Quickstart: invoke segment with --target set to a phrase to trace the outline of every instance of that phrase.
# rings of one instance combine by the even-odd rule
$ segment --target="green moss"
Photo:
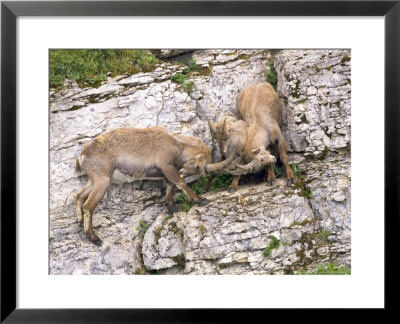
[[[316,72],[319,72],[321,69],[317,67],[316,68]]]
[[[137,231],[139,232],[138,235],[139,238],[143,238],[149,226],[145,221],[141,220],[140,219],[139,224],[136,228]]]
[[[297,99],[300,97],[299,88],[300,82],[298,79],[296,82],[294,91],[291,94],[291,96]]]
[[[161,236],[162,226],[161,226],[154,228],[153,233],[154,233],[155,241],[158,243]]]
[[[278,79],[277,73],[274,67],[274,62],[272,61],[268,62],[266,64],[269,68],[265,75],[266,79],[266,81],[270,83],[274,88],[275,90],[277,89],[277,85]]]
[[[271,240],[268,246],[264,249],[263,254],[265,258],[269,257],[272,250],[278,248],[279,244],[280,244],[280,240],[279,240],[275,237],[272,235],[268,235],[267,237]]]
[[[311,224],[315,224],[317,221],[316,217],[311,220],[305,220],[301,222],[295,221],[289,226],[303,226]]]
[[[324,229],[320,229],[322,230],[316,234],[322,239],[326,241],[328,241],[328,238],[332,233],[329,232]]]
[[[305,196],[309,199],[312,197],[311,190],[309,187],[304,187],[304,192]]]
[[[325,68],[327,69],[325,70],[330,71],[332,68],[332,66],[329,66]]]
[[[182,72],[183,73],[175,73],[177,74],[171,76],[170,78],[172,81],[177,83],[181,85],[183,89],[187,92],[192,92],[194,87],[194,82],[192,81],[187,81],[188,78],[191,73],[199,71],[200,69],[195,60],[191,59],[190,61],[183,63],[187,65],[187,69],[186,67]],[[211,73],[209,69],[203,69],[202,72],[206,73],[205,71],[209,71],[207,73]]]
[[[238,55],[236,59],[239,60],[239,59],[248,60],[249,56],[245,54],[242,54]]]
[[[201,224],[199,228],[202,236],[204,236],[207,231],[206,227],[202,224]]]
[[[327,146],[325,146],[322,154],[322,158],[324,158],[329,154],[329,150]]]
[[[106,80],[108,75],[115,76],[119,74],[132,74],[140,72],[148,72],[154,70],[156,64],[158,64],[158,60],[150,50],[121,50],[111,49],[107,50],[99,49],[51,49],[49,52],[49,86],[58,90],[64,88],[64,82],[66,78],[75,80],[80,87],[97,87],[101,85],[102,81]]]
[[[172,260],[179,265],[185,265],[185,260],[186,262],[184,255],[182,254],[179,255],[174,257],[173,256]]]
[[[295,184],[295,188],[298,189],[299,189],[299,195],[308,199],[309,199],[312,197],[311,190],[309,187],[307,187],[304,181],[305,179],[305,174],[299,174],[299,175],[296,179]]]
[[[183,242],[184,238],[184,234],[183,230],[179,228],[175,222],[171,222],[168,229],[174,233],[174,234],[178,235],[179,239]]]
[[[342,59],[341,58],[341,63],[344,63],[350,61],[350,57],[348,55],[344,55]]]
[[[303,99],[298,101],[297,103],[305,103],[303,102],[307,101],[308,97],[306,97]]]
[[[164,219],[164,222],[166,222],[173,217],[173,213],[169,213]]]

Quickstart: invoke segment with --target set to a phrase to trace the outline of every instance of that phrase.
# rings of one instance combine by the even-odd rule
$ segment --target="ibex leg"
[[[75,196],[76,206],[76,210],[78,222],[81,224],[83,223],[83,212],[82,208],[83,204],[89,195],[93,187],[93,183],[91,179],[88,180],[88,181]]]
[[[174,195],[174,187],[175,185],[167,180],[166,181],[166,202],[168,210],[168,212],[173,213],[178,211],[179,210],[174,203],[173,197]]]
[[[171,165],[167,166],[161,170],[167,179],[169,181],[185,192],[185,193],[188,197],[190,201],[194,201],[197,204],[201,206],[208,204],[210,202],[206,199],[198,196],[188,187],[183,178],[180,177],[179,173],[175,167]]]
[[[239,181],[240,179],[240,175],[236,176],[235,176],[232,181],[230,185],[229,186],[229,192],[233,192],[237,190],[238,188]]]
[[[287,179],[288,183],[294,183],[294,174],[288,162],[288,157],[286,152],[287,150],[287,146],[282,134],[278,134],[280,135],[278,138],[278,143],[279,157],[284,166],[286,171]]]
[[[203,191],[205,192],[209,190],[213,181],[216,177],[217,176],[216,174],[212,174],[212,176],[211,174],[206,184],[204,184],[204,186],[202,188]]]
[[[112,180],[108,177],[104,176],[102,177],[97,177],[93,179],[93,188],[89,195],[88,199],[86,201],[83,205],[84,217],[84,229],[86,234],[92,242],[99,241],[99,237],[93,232],[92,219],[93,212],[95,208],[104,196]]]
[[[272,165],[268,165],[267,183],[271,185],[273,185],[275,181],[276,177],[275,178],[275,174],[273,170]]]

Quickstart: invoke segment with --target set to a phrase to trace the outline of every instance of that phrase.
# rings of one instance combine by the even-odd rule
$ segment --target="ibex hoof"
[[[98,245],[96,246],[100,246],[102,245],[102,241],[101,240],[97,235],[93,233],[94,234],[87,234],[87,236],[93,244]]]
[[[229,188],[228,191],[229,193],[233,193],[233,192],[237,191],[237,188]]]
[[[92,241],[93,244],[97,246],[102,246],[102,242],[99,238],[98,240]]]
[[[202,198],[198,203],[197,201],[197,205],[202,206],[204,206],[210,203],[211,201],[205,198]]]
[[[168,212],[170,213],[174,213],[179,212],[179,209],[175,204],[169,207],[168,208]]]
[[[268,185],[273,186],[275,184],[275,180],[268,180],[267,183]]]
[[[293,178],[288,178],[287,181],[287,185],[294,184],[295,183],[295,179]]]

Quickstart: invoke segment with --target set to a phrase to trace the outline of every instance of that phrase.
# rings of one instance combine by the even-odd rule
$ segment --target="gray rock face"
[[[327,150],[338,152],[349,149],[351,138],[350,126],[351,120],[351,69],[350,65],[351,55],[349,50],[287,50],[275,55],[275,66],[278,73],[278,86],[277,91],[283,103],[283,122],[285,126],[286,139],[294,152],[303,152],[307,155],[322,156]]]
[[[164,201],[164,182],[137,181],[121,176],[111,187],[106,196],[95,209],[93,227],[103,242],[102,246],[95,246],[87,239],[76,218],[73,196],[86,181],[87,176],[74,177],[74,165],[83,143],[106,131],[125,126],[139,127],[162,126],[171,132],[198,136],[218,155],[210,137],[206,119],[215,121],[227,114],[236,116],[236,102],[239,92],[249,85],[265,81],[265,74],[269,68],[266,63],[274,59],[274,53],[266,50],[199,50],[186,55],[192,55],[199,67],[199,71],[190,73],[188,81],[195,83],[193,91],[189,92],[181,85],[171,81],[171,76],[184,70],[183,65],[162,62],[153,72],[111,78],[96,89],[90,88],[80,89],[75,82],[67,82],[67,89],[50,94],[50,274],[142,274],[153,272],[165,274],[278,274],[310,269],[325,260],[350,266],[350,233],[351,227],[350,196],[350,85],[345,80],[350,79],[350,53],[346,51],[281,51],[275,57],[275,64],[278,74],[278,93],[285,104],[283,132],[294,153],[289,155],[290,161],[295,161],[303,172],[297,184],[290,188],[279,181],[272,187],[265,184],[240,186],[236,193],[230,194],[225,190],[204,194],[213,202],[203,207],[193,207],[186,213],[168,214]],[[273,240],[270,235],[280,240],[279,246],[271,250],[269,256],[264,257],[264,251]],[[299,98],[291,96],[295,91],[299,91]]]

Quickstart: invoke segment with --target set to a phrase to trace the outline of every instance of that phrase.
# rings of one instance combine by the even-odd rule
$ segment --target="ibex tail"
[[[81,168],[79,160],[79,156],[77,159],[76,157],[75,168],[75,176],[79,176],[81,173]]]

